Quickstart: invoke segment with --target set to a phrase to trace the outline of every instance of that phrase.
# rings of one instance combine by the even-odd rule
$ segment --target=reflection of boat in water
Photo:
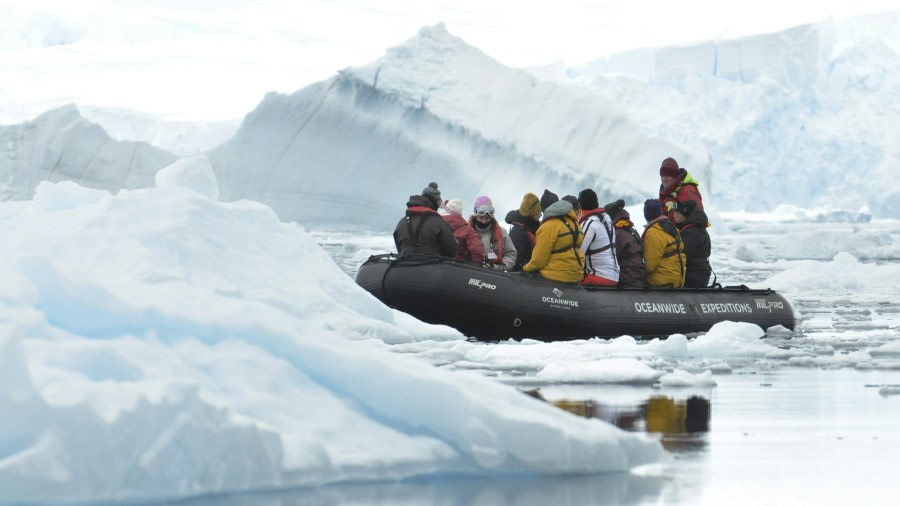
[[[582,417],[601,419],[625,430],[661,434],[663,446],[670,451],[683,450],[705,445],[704,434],[709,431],[711,416],[711,406],[709,400],[695,395],[683,400],[676,400],[670,397],[655,395],[639,405],[630,407],[614,406],[591,400],[577,401],[563,399],[550,402],[555,406]],[[536,397],[541,397],[536,391],[525,392]]]
[[[744,286],[697,289],[625,289],[605,287],[584,287],[556,282],[531,275],[494,270],[434,257],[413,257],[401,259],[390,255],[377,255],[369,258],[359,269],[356,282],[386,304],[430,323],[450,325],[468,336],[486,340],[513,338],[531,338],[547,341],[628,335],[645,338],[662,337],[675,333],[686,334],[707,331],[716,323],[727,320],[754,323],[765,329],[779,325],[793,330],[799,320],[790,303],[775,291],[767,289],[750,289]]]
[[[647,432],[661,433],[670,435],[681,434],[688,434],[708,431],[710,419],[710,404],[708,400],[694,395],[683,401],[677,401],[669,397],[653,396],[647,402],[645,408]]]

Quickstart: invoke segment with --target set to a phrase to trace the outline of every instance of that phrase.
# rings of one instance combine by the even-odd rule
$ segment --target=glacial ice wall
[[[507,68],[437,26],[422,29],[418,35],[368,66],[343,70],[335,77],[289,95],[270,94],[247,118],[233,138],[209,154],[226,198],[250,197],[270,204],[283,218],[305,222],[347,222],[379,227],[392,226],[402,214],[408,195],[418,193],[430,181],[437,181],[447,198],[461,197],[467,206],[479,194],[490,194],[500,213],[517,207],[524,192],[541,193],[545,187],[561,195],[574,194],[584,187],[594,187],[604,200],[624,197],[633,203],[655,195],[658,184],[658,165],[668,155],[690,164],[701,181],[711,179],[703,151],[688,151],[660,138],[644,135],[627,115],[593,91],[541,81],[525,71]]]

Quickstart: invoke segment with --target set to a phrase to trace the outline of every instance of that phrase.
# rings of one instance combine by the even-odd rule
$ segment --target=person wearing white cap
[[[453,260],[481,265],[484,261],[485,256],[483,244],[479,235],[468,223],[462,216],[462,201],[459,199],[453,199],[443,202],[438,210],[438,212],[451,228],[458,243],[458,248]]]

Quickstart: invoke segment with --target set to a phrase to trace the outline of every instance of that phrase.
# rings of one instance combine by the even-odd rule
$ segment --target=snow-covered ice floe
[[[452,329],[427,325],[387,308],[354,284],[300,226],[280,222],[270,208],[250,201],[216,202],[218,185],[204,156],[180,161],[156,175],[157,187],[114,193],[84,188],[72,183],[40,183],[32,200],[0,203],[0,256],[0,487],[4,501],[31,502],[167,499],[229,491],[399,479],[432,474],[491,475],[621,472],[662,458],[660,443],[644,435],[624,432],[603,422],[574,417],[502,383],[473,372],[437,368],[427,362],[383,349],[391,343],[463,342],[463,337]]]

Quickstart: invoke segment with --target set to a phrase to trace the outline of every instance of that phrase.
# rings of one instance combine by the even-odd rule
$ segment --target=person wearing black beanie
[[[647,199],[644,204],[644,215],[646,222],[647,220],[648,225],[652,222],[657,218],[663,215],[662,204],[659,199]]]
[[[619,279],[619,267],[616,257],[614,228],[610,217],[599,207],[596,193],[590,189],[585,189],[579,192],[578,200],[582,208],[582,212],[579,218],[579,223],[585,236],[580,248],[585,256],[585,277],[581,284],[585,285],[608,286],[616,286]]]
[[[393,235],[395,246],[400,256],[415,255],[426,255],[452,258],[457,254],[458,244],[451,228],[440,216],[437,211],[441,202],[441,196],[436,183],[431,183],[423,190],[421,195],[411,195],[407,204],[405,216],[400,220],[395,228]]]
[[[434,203],[433,209],[437,210],[442,202],[441,192],[438,188],[438,184],[435,182],[430,182],[429,185],[424,188],[421,194],[423,196],[428,197],[431,202]]]
[[[559,200],[558,195],[545,189],[540,199],[540,204],[542,212],[546,212],[547,208],[551,205]]]
[[[599,205],[598,198],[595,192],[591,189],[585,189],[578,193],[578,201],[581,209],[586,211],[596,209],[600,206]]]

